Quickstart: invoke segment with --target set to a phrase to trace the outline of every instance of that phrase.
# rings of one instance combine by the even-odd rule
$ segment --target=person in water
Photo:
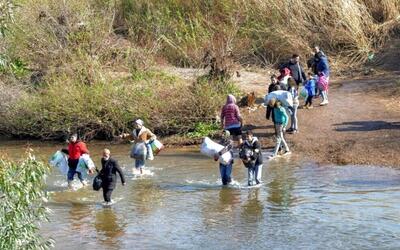
[[[248,186],[252,186],[256,184],[260,184],[261,182],[262,171],[263,163],[263,159],[261,149],[261,145],[257,138],[253,134],[251,130],[246,132],[245,140],[240,149],[239,155],[248,171]]]
[[[144,122],[140,119],[138,119],[134,121],[134,129],[131,134],[123,134],[119,137],[124,138],[126,138],[134,141],[135,144],[143,143],[147,146],[146,147],[148,153],[151,149],[150,144],[151,141],[156,139],[157,138],[155,134],[149,129],[144,126]],[[143,169],[145,165],[146,156],[140,159],[136,158],[135,161],[135,168],[140,171],[140,174],[143,174]]]
[[[225,147],[214,156],[214,160],[216,161],[224,154],[228,152],[231,154],[231,159],[229,163],[225,164],[221,162],[220,161],[219,167],[221,176],[222,184],[226,185],[232,182],[232,180],[231,176],[233,163],[234,162],[232,148],[233,150],[233,142],[230,137],[230,132],[226,130],[225,129],[222,133],[220,142],[219,143]]]
[[[85,180],[83,178],[81,173],[77,171],[76,171],[79,160],[80,157],[84,154],[89,154],[89,151],[85,143],[79,140],[77,135],[76,133],[71,135],[69,139],[68,150],[69,155],[68,158],[68,164],[69,168],[67,176],[68,183],[68,187],[72,189],[72,182],[74,179],[74,175],[77,174],[79,179],[82,184],[82,185],[86,186],[87,184]]]
[[[112,203],[111,196],[113,191],[116,187],[117,179],[117,173],[119,174],[121,181],[122,185],[124,186],[126,182],[125,183],[125,178],[123,173],[120,167],[119,166],[117,161],[112,158],[111,159],[111,154],[110,150],[106,148],[106,149],[103,150],[103,155],[101,159],[101,163],[102,167],[100,174],[102,181],[103,196],[105,204],[106,205],[111,205]]]
[[[223,129],[229,131],[232,136],[239,141],[239,145],[242,144],[242,126],[243,122],[242,118],[240,114],[239,108],[236,104],[236,100],[234,96],[232,95],[228,95],[227,97],[226,104],[222,107],[221,114],[220,119],[221,117],[221,125]]]

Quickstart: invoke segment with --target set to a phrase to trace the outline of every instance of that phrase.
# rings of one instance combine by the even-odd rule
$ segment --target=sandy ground
[[[329,96],[329,106],[319,107],[320,99],[314,99],[314,109],[308,110],[300,109],[298,114],[299,122],[299,134],[285,134],[291,148],[295,154],[303,155],[310,159],[321,163],[382,165],[387,166],[400,167],[400,100],[399,96],[400,92],[400,72],[392,72],[370,77],[348,80],[344,79],[333,81]],[[241,110],[248,128],[252,129],[261,140],[265,149],[274,147],[273,136],[274,132],[272,122],[265,119],[265,108],[261,107],[252,113],[245,109]]]
[[[363,164],[385,166],[400,167],[400,67],[398,63],[388,63],[392,66],[385,71],[374,72],[374,75],[358,77],[354,76],[338,79],[333,78],[329,95],[329,106],[319,107],[320,100],[315,98],[313,110],[300,109],[298,114],[299,122],[299,133],[292,135],[287,133],[286,137],[292,151],[296,154],[304,156],[319,163],[346,164]],[[264,148],[272,149],[274,145],[274,132],[272,122],[265,119],[265,108],[260,107],[256,110],[249,112],[248,108],[242,108],[242,114],[245,120],[245,129],[251,129],[261,140]],[[266,92],[271,70],[243,70],[240,77],[232,78],[244,92],[255,91],[260,103]],[[163,69],[191,82],[198,76],[205,73],[205,70],[170,68]],[[187,144],[187,139],[178,137],[167,140],[176,142],[173,144]],[[397,62],[399,58],[395,57],[379,61]],[[189,143],[199,143],[200,141],[190,141]],[[400,40],[394,44],[400,46]],[[392,56],[393,52],[386,54]]]

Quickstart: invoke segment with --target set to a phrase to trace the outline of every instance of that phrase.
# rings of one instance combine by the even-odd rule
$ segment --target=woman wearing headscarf
[[[140,119],[138,119],[134,121],[134,128],[131,134],[123,134],[119,137],[124,138],[126,138],[133,141],[135,143],[135,147],[138,146],[142,145],[146,146],[144,151],[149,152],[151,149],[149,144],[151,141],[156,139],[156,135],[149,129],[144,126],[144,122]],[[145,161],[147,157],[145,153],[142,157],[135,157],[135,169],[140,170],[140,174],[143,174],[143,169],[145,166]]]
[[[223,129],[229,131],[230,135],[231,135],[239,141],[239,144],[242,144],[242,128],[243,122],[242,118],[240,114],[239,108],[236,104],[236,100],[234,96],[232,95],[228,95],[227,98],[226,104],[222,107],[221,114],[221,125]]]

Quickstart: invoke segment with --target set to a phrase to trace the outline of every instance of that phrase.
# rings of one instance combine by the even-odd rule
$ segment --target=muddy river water
[[[101,143],[93,143],[88,145],[95,163],[99,167],[101,148],[108,147],[125,171],[128,183],[123,188],[119,181],[112,197],[117,202],[110,208],[102,208],[102,193],[93,191],[90,186],[73,191],[67,190],[65,178],[54,169],[47,180],[50,197],[47,205],[52,211],[50,222],[42,223],[41,234],[54,239],[56,249],[250,249],[400,249],[400,170],[370,166],[321,166],[294,156],[264,163],[263,184],[259,187],[249,189],[246,185],[246,170],[238,160],[233,169],[234,184],[228,187],[221,187],[217,165],[214,161],[198,153],[197,149],[185,150],[165,150],[153,161],[149,162],[147,175],[139,177],[132,174],[133,161],[128,157],[129,145],[112,145]],[[0,143],[0,151],[16,158],[23,156],[26,143],[9,141]],[[46,159],[62,145],[33,142],[31,146],[37,156]]]

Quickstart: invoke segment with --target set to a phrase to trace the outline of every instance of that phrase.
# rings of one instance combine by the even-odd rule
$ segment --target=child
[[[286,112],[285,108],[283,108],[280,102],[275,100],[275,99],[270,100],[270,105],[274,106],[274,110],[273,110],[275,118],[275,128],[276,144],[273,155],[269,158],[271,159],[277,156],[282,143],[285,148],[285,152],[284,155],[290,154],[291,153],[287,144],[284,138],[283,131],[288,122],[288,116]]]
[[[288,88],[288,80],[291,76],[290,77],[291,72],[289,68],[284,68],[280,70],[280,74],[277,79],[278,79],[281,90],[287,90]]]
[[[308,75],[308,79],[306,82],[305,86],[304,86],[307,91],[308,95],[305,104],[305,109],[309,109],[313,108],[312,104],[312,100],[316,93],[315,91],[316,85],[316,81],[311,72],[309,72]]]
[[[271,83],[268,88],[268,94],[272,92],[277,90],[281,90],[281,88],[278,82],[277,77],[274,73],[271,77]],[[267,105],[266,114],[266,118],[268,121],[271,117],[272,119],[272,122],[274,122],[273,112],[271,111],[274,109]],[[272,117],[271,116],[272,114]]]
[[[318,82],[317,80],[319,90],[321,91],[322,103],[321,101],[320,106],[323,106],[328,104],[328,93],[329,83],[328,79],[323,72],[319,72],[318,75]]]
[[[260,184],[261,180],[263,161],[260,142],[258,141],[257,137],[254,137],[252,131],[248,130],[246,134],[245,140],[241,147],[239,155],[248,171],[248,186],[252,186],[255,184]]]
[[[293,78],[289,78],[288,81],[289,87],[288,91],[292,94],[293,100],[293,107],[288,108],[291,112],[291,126],[289,130],[286,132],[291,133],[297,133],[298,131],[298,124],[297,113],[299,105],[299,99],[297,86],[296,82]]]
[[[222,183],[224,185],[226,185],[232,182],[231,173],[232,173],[233,157],[233,151],[232,153],[233,146],[233,142],[230,137],[230,133],[228,130],[224,130],[222,133],[221,137],[220,144],[224,146],[225,147],[214,156],[214,160],[217,161],[221,155],[222,155],[228,152],[230,153],[232,157],[231,161],[227,164],[220,163],[220,165],[219,165]]]

